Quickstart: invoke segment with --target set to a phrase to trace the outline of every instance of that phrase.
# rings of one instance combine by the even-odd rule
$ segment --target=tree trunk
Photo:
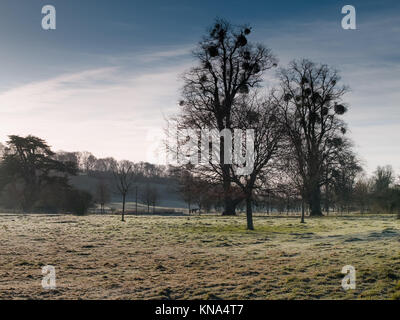
[[[232,198],[231,176],[229,171],[230,169],[229,165],[224,164],[222,169],[223,181],[224,204],[224,210],[222,215],[227,216],[231,216],[236,215],[236,206]],[[221,157],[224,157],[223,150],[223,143],[221,146],[221,150],[222,152]]]
[[[223,216],[232,216],[236,215],[236,207],[234,202],[230,196],[231,195],[226,195],[224,201],[224,209]]]
[[[330,203],[329,198],[329,187],[327,183],[325,186],[325,196],[324,207],[325,211],[327,214],[328,216],[329,212]]]
[[[126,194],[123,194],[123,206],[122,213],[122,217],[121,221],[125,222],[123,221],[125,221],[124,217],[125,213],[125,208],[126,198]]]
[[[288,217],[289,215],[290,207],[288,197],[286,200],[286,213]]]
[[[250,230],[254,230],[253,220],[252,211],[252,201],[251,196],[248,196],[246,199],[246,209],[247,225],[247,229]]]
[[[138,210],[138,188],[136,185],[135,196],[135,212],[137,216]]]
[[[325,200],[324,209],[328,216],[329,213],[329,209],[330,211],[329,206],[329,200],[327,199]]]
[[[305,223],[304,219],[305,217],[305,203],[304,198],[302,198],[301,209],[301,223]]]
[[[309,202],[311,213],[310,211],[310,216],[322,216],[321,205],[321,193],[320,188],[318,184],[315,184],[310,191]]]

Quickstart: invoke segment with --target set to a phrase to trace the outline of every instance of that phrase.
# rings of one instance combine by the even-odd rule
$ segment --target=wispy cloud
[[[146,153],[146,143],[145,138],[148,131],[165,126],[163,115],[175,112],[181,84],[178,77],[188,66],[182,61],[171,66],[146,68],[126,70],[123,64],[119,66],[86,70],[76,73],[61,75],[45,81],[35,82],[0,93],[0,118],[5,120],[0,127],[0,139],[4,141],[7,135],[14,134],[26,135],[33,134],[48,139],[50,144],[56,149],[75,150],[89,150],[100,156],[112,156],[134,160],[145,160],[142,155]],[[165,57],[170,58],[182,52],[177,50],[174,55],[172,51],[168,53],[162,52],[157,55],[161,58]]]

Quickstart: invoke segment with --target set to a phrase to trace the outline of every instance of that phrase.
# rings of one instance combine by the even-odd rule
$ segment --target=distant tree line
[[[324,184],[321,189],[321,202],[323,206],[322,211],[329,216],[329,213],[342,214],[358,212],[362,214],[367,213],[398,213],[400,209],[400,178],[396,179],[396,175],[391,166],[378,167],[368,179],[364,171],[351,172],[351,171],[342,172]],[[191,208],[197,208],[200,212],[219,211],[223,210],[224,205],[223,198],[223,191],[221,185],[211,185],[205,181],[193,175],[190,170],[175,168],[175,178],[180,181],[179,190],[190,212]],[[258,189],[254,196],[253,207],[260,213],[283,215],[302,212],[302,198],[290,181],[286,183],[280,181],[264,189]],[[235,196],[240,197],[242,191],[238,188],[233,188],[233,192],[237,192]],[[243,211],[245,202],[244,200],[238,204],[237,208]],[[305,211],[310,213],[310,208],[306,204]]]
[[[27,212],[67,212],[83,214],[91,207],[97,204],[100,208],[101,212],[105,212],[105,206],[110,203],[113,196],[119,197],[123,207],[121,215],[124,221],[125,203],[128,195],[136,201],[136,213],[138,201],[147,207],[147,213],[154,212],[160,200],[160,193],[151,184],[155,182],[170,188],[170,192],[176,192],[187,205],[189,213],[223,212],[225,203],[223,186],[195,174],[191,165],[186,166],[158,165],[142,162],[118,161],[113,158],[97,158],[89,152],[53,152],[44,140],[33,136],[22,137],[10,136],[6,146],[0,145],[1,158],[0,165],[0,204],[2,208]],[[334,169],[330,178],[325,180],[321,187],[321,201],[324,213],[329,214],[331,210],[340,213],[358,212],[363,213],[397,213],[400,207],[400,182],[391,166],[378,167],[371,177],[367,177],[358,164],[347,155],[344,163]],[[254,191],[252,205],[255,210],[269,214],[289,214],[303,210],[310,211],[309,205],[304,205],[300,192],[293,180],[286,177],[291,171],[287,168],[278,171],[261,187]],[[90,192],[71,186],[70,177],[81,175],[95,178],[96,188]],[[246,200],[240,187],[232,186],[230,196],[243,199],[236,205],[239,210],[246,210]]]
[[[10,136],[5,146],[0,143],[0,206],[5,209],[23,212],[41,212],[45,213],[68,212],[78,214],[85,214],[91,207],[100,206],[100,212],[104,213],[106,205],[110,203],[113,198],[119,198],[122,203],[121,218],[124,222],[125,206],[128,197],[135,198],[137,213],[138,201],[147,206],[147,212],[155,212],[155,208],[161,198],[155,184],[163,184],[167,186],[173,181],[166,166],[156,165],[145,162],[134,163],[126,160],[118,161],[111,157],[105,158],[96,158],[91,152],[69,152],[63,151],[53,152],[48,144],[43,139],[33,136],[22,137],[14,135]],[[73,178],[87,176],[97,183],[90,191],[83,181],[78,186],[74,186]],[[139,189],[139,184],[144,187]]]

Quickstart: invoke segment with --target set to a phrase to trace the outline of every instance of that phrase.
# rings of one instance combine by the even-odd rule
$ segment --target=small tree
[[[355,202],[359,209],[361,214],[366,213],[364,212],[369,211],[371,201],[372,189],[372,185],[371,180],[363,176],[361,176],[356,182],[354,188],[354,198]]]
[[[147,207],[147,211],[149,214],[150,210],[150,206],[153,205],[153,210],[157,199],[157,195],[155,195],[154,189],[151,187],[149,183],[147,183],[140,194],[140,197],[142,201]]]
[[[67,210],[72,212],[78,215],[82,215],[86,214],[88,210],[93,204],[93,198],[91,194],[89,192],[81,190],[72,189],[68,191],[67,202]]]
[[[109,189],[107,185],[103,179],[101,179],[98,184],[97,186],[96,193],[96,202],[100,204],[101,212],[102,213],[104,213],[104,210],[105,204],[109,202],[110,200],[110,194]]]
[[[335,196],[336,204],[339,206],[342,213],[346,207],[348,212],[350,211],[350,207],[353,202],[354,204],[354,192],[356,177],[360,173],[362,169],[358,162],[358,160],[353,153],[349,150],[341,150],[341,152],[335,156],[337,160],[336,165],[332,167],[331,171],[330,178],[327,182],[327,186],[329,184]]]
[[[392,199],[392,194],[391,190],[395,181],[395,174],[391,166],[387,165],[382,167],[379,165],[374,173],[373,180],[373,193],[374,203],[378,210],[382,212],[391,212],[390,204]]]
[[[122,197],[122,214],[121,221],[124,221],[126,198],[129,192],[133,186],[136,178],[135,169],[134,165],[131,161],[124,160],[114,164],[112,168],[113,175],[115,180],[116,188],[118,192]]]
[[[95,156],[89,152],[87,151],[82,152],[78,153],[79,162],[79,166],[82,171],[89,175],[94,168],[97,160]]]
[[[277,113],[276,106],[271,103],[270,99],[260,99],[256,96],[243,97],[232,118],[237,128],[246,129],[251,127],[254,131],[253,139],[246,141],[242,140],[242,143],[237,142],[239,149],[234,151],[237,154],[243,155],[243,146],[247,149],[248,145],[254,147],[246,151],[245,164],[241,166],[248,166],[250,170],[245,170],[241,172],[234,164],[230,166],[232,180],[240,189],[246,204],[247,230],[254,230],[253,219],[253,204],[255,191],[260,187],[262,182],[265,182],[273,167],[279,151],[283,134],[281,126],[275,114]]]
[[[157,204],[159,200],[159,195],[158,191],[156,187],[152,187],[150,191],[150,200],[153,207],[153,215],[155,212],[155,207]]]
[[[188,171],[183,169],[180,173],[178,190],[181,195],[183,200],[185,201],[188,206],[189,215],[191,211],[191,207],[196,201],[196,199],[197,189],[195,185],[195,179],[192,174]]]

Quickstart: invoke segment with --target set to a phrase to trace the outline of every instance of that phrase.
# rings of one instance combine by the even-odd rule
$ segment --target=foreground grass
[[[120,222],[118,216],[92,216],[0,215],[0,299],[226,299],[383,299],[400,298],[400,223],[390,216],[348,217],[327,217],[319,219],[308,219],[306,224],[300,224],[298,219],[255,217],[256,230],[252,232],[245,230],[245,217],[183,217],[127,216],[127,223]],[[55,265],[57,274],[57,289],[49,292],[42,289],[41,284],[42,276],[40,268],[45,265]],[[346,292],[341,287],[341,268],[346,265],[353,265],[357,272],[357,288]]]

